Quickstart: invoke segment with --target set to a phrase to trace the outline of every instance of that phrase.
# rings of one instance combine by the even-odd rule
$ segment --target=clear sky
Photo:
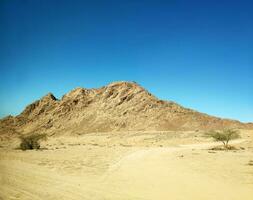
[[[247,122],[253,122],[253,1],[240,0],[156,0],[152,1],[144,0],[88,0],[0,0],[0,118],[10,114],[15,115],[20,113],[26,105],[50,92],[59,98],[65,93],[74,88],[79,86],[87,88],[99,87],[117,80],[136,81],[156,96],[162,99],[174,101],[184,106],[219,117],[232,118]]]

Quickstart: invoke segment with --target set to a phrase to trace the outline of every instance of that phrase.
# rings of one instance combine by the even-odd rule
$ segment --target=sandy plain
[[[241,130],[241,138],[230,142],[239,150],[227,151],[214,151],[209,149],[220,144],[204,136],[203,132],[190,131],[186,132],[175,132],[171,131],[161,132],[126,132],[94,133],[72,136],[51,137],[41,143],[42,150],[24,151],[15,149],[19,143],[18,139],[10,141],[1,141],[0,156],[0,200],[7,200],[115,200],[166,200],[170,199],[177,200],[251,200],[253,196],[253,131]]]

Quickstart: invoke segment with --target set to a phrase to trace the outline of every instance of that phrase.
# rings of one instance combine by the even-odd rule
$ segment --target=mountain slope
[[[208,129],[219,129],[227,127],[234,128],[253,128],[252,124],[244,124],[238,121],[218,118],[189,109],[183,107],[173,102],[159,100],[135,82],[116,82],[97,89],[91,89],[77,88],[64,95],[61,100],[56,99],[51,92],[39,100],[27,106],[22,113],[15,117],[10,116],[0,120],[0,134],[22,134],[34,132],[45,132],[49,134],[80,134],[90,132],[119,131],[126,130],[185,130]]]

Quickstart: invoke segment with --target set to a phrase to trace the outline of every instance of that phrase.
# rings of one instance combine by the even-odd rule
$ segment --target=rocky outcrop
[[[185,130],[208,129],[237,128],[253,128],[253,124],[244,124],[238,121],[218,118],[189,109],[183,107],[173,102],[160,100],[151,94],[141,86],[134,82],[115,82],[103,87],[96,89],[77,88],[64,95],[60,100],[56,99],[53,94],[50,93],[43,97],[39,100],[27,106],[21,114],[15,117],[10,116],[0,120],[0,134],[23,134],[33,132],[44,132],[50,134],[81,134],[89,132],[117,131],[126,130]]]

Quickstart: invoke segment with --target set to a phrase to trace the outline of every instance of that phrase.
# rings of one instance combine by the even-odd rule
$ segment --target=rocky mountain
[[[56,98],[50,93],[38,100],[27,106],[22,113],[16,116],[9,116],[0,120],[0,134],[23,134],[37,132],[42,133],[46,133],[50,135],[59,134],[81,134],[89,132],[121,131],[134,130],[194,130],[232,128],[253,128],[253,123],[244,124],[238,121],[218,118],[189,109],[183,107],[173,102],[160,100],[151,94],[141,86],[134,82],[115,82],[103,87],[96,89],[77,88],[64,95],[61,100]]]

